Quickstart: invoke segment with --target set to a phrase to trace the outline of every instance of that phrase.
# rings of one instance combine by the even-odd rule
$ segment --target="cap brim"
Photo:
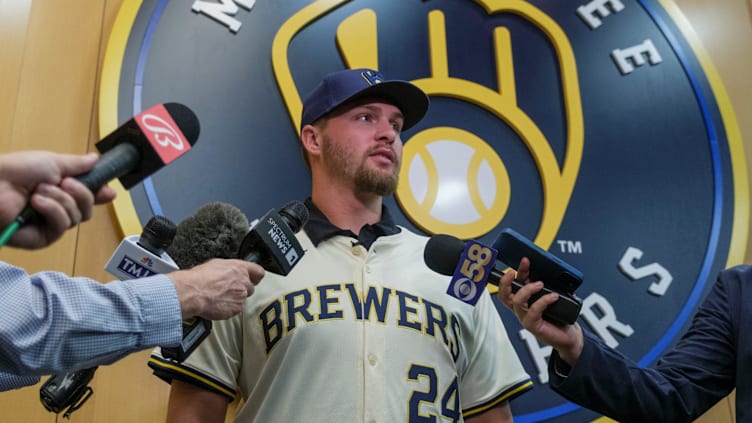
[[[415,85],[406,81],[392,80],[378,83],[360,91],[342,102],[341,104],[349,103],[364,98],[380,98],[396,106],[402,112],[404,119],[402,130],[406,130],[410,128],[420,121],[426,115],[429,105],[429,100],[427,95]]]

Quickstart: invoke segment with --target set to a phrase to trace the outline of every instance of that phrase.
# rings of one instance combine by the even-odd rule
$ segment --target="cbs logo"
[[[465,302],[474,303],[478,298],[487,274],[492,266],[496,257],[495,251],[474,241],[469,241],[463,255],[463,257],[458,264],[451,284],[449,288],[449,293],[453,296]]]

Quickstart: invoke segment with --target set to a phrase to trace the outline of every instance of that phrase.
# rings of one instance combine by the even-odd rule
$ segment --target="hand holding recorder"
[[[582,283],[583,275],[580,271],[549,252],[537,246],[530,240],[510,228],[502,230],[494,242],[493,246],[498,252],[498,260],[513,268],[517,266],[518,273],[511,286],[512,293],[517,293],[527,281],[534,282],[541,281],[543,284],[540,290],[531,294],[527,300],[527,305],[530,306],[540,298],[548,294],[557,293],[556,298],[542,312],[542,317],[554,323],[563,324],[574,324],[580,312],[582,301],[573,293]],[[527,265],[524,269],[521,264],[524,258],[528,258]]]
[[[550,291],[543,293],[544,283],[540,281],[531,282],[529,278],[530,262],[529,258],[523,258],[520,263],[516,272],[508,271],[501,277],[497,296],[499,300],[512,310],[524,328],[530,332],[537,338],[557,350],[562,360],[571,365],[575,363],[582,352],[584,337],[582,330],[578,323],[564,324],[544,318],[546,310],[561,299],[560,294]],[[523,280],[522,285],[517,280]],[[519,284],[519,289],[513,286]],[[530,300],[537,297],[535,301]]]
[[[535,245],[534,243],[511,229],[504,229],[496,239],[492,248],[480,244],[474,241],[465,242],[450,235],[438,234],[431,237],[426,245],[424,257],[427,266],[438,273],[453,276],[454,283],[458,272],[466,277],[482,275],[482,286],[487,282],[499,286],[504,273],[499,270],[496,262],[500,261],[508,266],[513,267],[527,258],[525,267],[520,266],[517,279],[511,276],[510,285],[510,294],[517,292],[528,281],[544,281],[545,286],[526,298],[529,306],[544,294],[559,293],[542,314],[544,319],[559,324],[573,324],[578,317],[582,301],[574,295],[574,290],[581,284],[583,277],[580,271],[548,252]],[[479,248],[488,252],[481,255],[488,255],[485,265],[490,267],[489,271],[479,271],[478,267],[481,263],[468,264],[473,253],[468,254],[468,249]],[[478,291],[478,287],[472,288],[466,279],[459,291]],[[506,301],[500,297],[510,309],[512,300]]]

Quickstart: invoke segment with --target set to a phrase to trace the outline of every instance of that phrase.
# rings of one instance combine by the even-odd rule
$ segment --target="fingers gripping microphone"
[[[163,273],[178,269],[173,261],[165,252],[165,248],[172,242],[176,231],[176,225],[168,219],[161,216],[154,216],[147,223],[141,235],[127,236],[121,243],[105,266],[106,270],[121,280],[125,280],[150,276],[156,273]],[[40,401],[47,410],[56,413],[67,410],[63,417],[67,418],[84,404],[93,393],[93,389],[87,385],[93,377],[97,367],[93,367],[69,373],[52,375],[40,388]]]
[[[180,269],[188,269],[214,258],[237,258],[237,251],[244,237],[249,232],[249,223],[247,218],[240,209],[230,204],[219,202],[212,202],[202,206],[178,224],[175,239],[168,249],[169,254],[175,261]],[[212,325],[211,321],[199,317],[183,320],[183,337],[181,343],[174,347],[162,347],[161,352],[163,357],[182,362],[203,340],[210,333]]]
[[[485,263],[485,258],[491,256],[484,250],[496,251],[472,240],[466,243],[455,237],[443,234],[436,234],[429,239],[424,250],[424,261],[429,268],[438,273],[453,277],[453,283],[458,275],[477,274],[472,271],[481,263]],[[554,292],[559,293],[559,300],[547,307],[543,314],[544,319],[560,324],[571,324],[575,322],[581,308],[581,301],[571,293],[554,291],[544,285],[543,290],[533,295],[527,303],[531,304],[544,295]],[[504,273],[496,268],[495,255],[492,265],[483,276],[488,283],[498,286]],[[517,292],[524,284],[516,280],[512,280],[512,291]],[[499,251],[498,255],[502,255],[507,252]],[[546,257],[539,257],[539,260],[546,260]],[[447,291],[450,295],[457,296],[452,292]]]
[[[178,224],[177,237],[168,251],[181,268],[188,268],[214,258],[239,258],[259,264],[266,270],[283,275],[287,275],[305,253],[295,235],[308,220],[308,210],[301,202],[290,202],[277,212],[273,209],[268,212],[250,229],[246,216],[235,207],[224,203],[211,203],[201,208],[192,216]],[[161,348],[162,357],[183,362],[211,331],[211,322],[200,317],[184,321],[184,338],[179,346]]]
[[[97,143],[97,148],[102,154],[93,168],[89,172],[75,177],[94,193],[105,184],[118,177],[125,189],[129,189],[164,166],[170,163],[190,150],[198,139],[200,127],[197,117],[188,107],[178,103],[167,103],[156,105],[133,117]],[[37,212],[28,205],[15,220],[20,228],[39,219]]]

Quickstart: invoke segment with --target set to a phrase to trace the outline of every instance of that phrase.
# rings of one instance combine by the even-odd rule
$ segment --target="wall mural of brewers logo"
[[[345,68],[372,67],[391,77],[413,81],[431,96],[431,107],[425,120],[402,135],[405,146],[400,186],[394,198],[386,199],[400,224],[428,234],[446,233],[491,244],[502,227],[512,227],[583,271],[586,279],[577,292],[584,301],[580,323],[623,352],[647,366],[676,340],[720,269],[743,260],[748,227],[746,163],[734,114],[716,71],[675,5],[667,0],[520,1],[516,0],[257,0],[199,0],[184,2],[125,0],[108,45],[101,89],[101,130],[104,134],[135,114],[158,102],[181,102],[194,110],[201,122],[201,135],[192,152],[120,197],[115,207],[124,233],[135,234],[154,213],[179,221],[210,200],[235,203],[251,218],[309,193],[309,176],[296,141],[302,99],[326,73]],[[588,421],[599,417],[540,387],[512,402],[517,421]],[[500,304],[500,312],[522,361],[539,386],[548,382],[545,363],[551,348],[536,342]]]

